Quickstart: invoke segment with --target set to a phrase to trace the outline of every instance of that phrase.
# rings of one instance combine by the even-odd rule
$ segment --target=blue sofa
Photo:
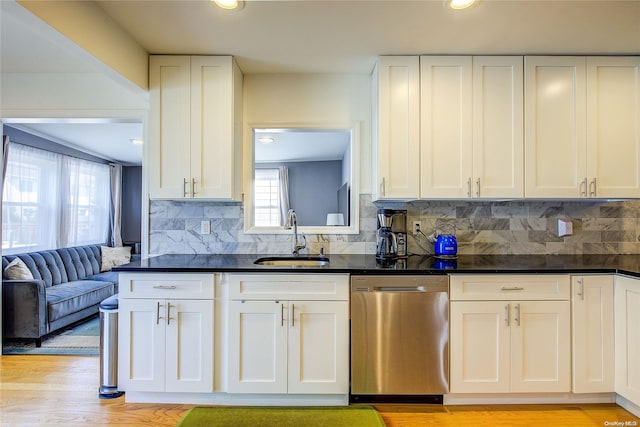
[[[18,257],[24,262],[33,275],[33,279],[10,280],[3,277],[2,288],[3,338],[22,338],[35,339],[37,347],[41,345],[42,337],[59,329],[97,313],[100,302],[118,292],[118,273],[109,271],[101,272],[101,245],[90,245],[14,255],[2,256],[3,273],[11,261]]]

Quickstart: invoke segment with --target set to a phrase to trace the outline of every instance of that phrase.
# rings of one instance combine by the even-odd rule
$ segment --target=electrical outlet
[[[202,221],[201,222],[201,227],[200,234],[204,235],[206,234],[207,235],[211,233],[211,228],[210,221],[208,220],[204,220]]]
[[[413,221],[413,234],[416,235],[420,233],[422,229],[421,226],[421,221]]]

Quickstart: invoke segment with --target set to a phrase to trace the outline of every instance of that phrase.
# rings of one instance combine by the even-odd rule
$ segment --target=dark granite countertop
[[[372,275],[377,274],[438,274],[461,273],[576,273],[580,274],[597,273],[620,273],[640,278],[640,255],[460,255],[457,260],[439,260],[430,256],[412,256],[388,266],[377,263],[374,255],[327,255],[330,260],[329,265],[316,267],[266,266],[256,265],[252,263],[259,257],[274,255],[250,255],[238,254],[202,255],[163,255],[135,261],[125,265],[114,267],[112,271],[125,272],[227,272],[254,273],[260,272],[279,273],[343,273]]]

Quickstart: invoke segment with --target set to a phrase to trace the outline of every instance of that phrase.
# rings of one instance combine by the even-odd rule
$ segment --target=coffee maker
[[[383,209],[379,209],[377,215],[377,227],[376,259],[387,261],[392,261],[398,258],[407,258],[406,210]]]

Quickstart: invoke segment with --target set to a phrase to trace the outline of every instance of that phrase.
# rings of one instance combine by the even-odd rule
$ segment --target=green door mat
[[[316,427],[381,427],[386,426],[380,415],[372,406],[346,406],[344,407],[194,407],[185,415],[177,427],[227,426],[240,427],[256,427],[261,426],[268,427],[272,426],[276,427]]]

